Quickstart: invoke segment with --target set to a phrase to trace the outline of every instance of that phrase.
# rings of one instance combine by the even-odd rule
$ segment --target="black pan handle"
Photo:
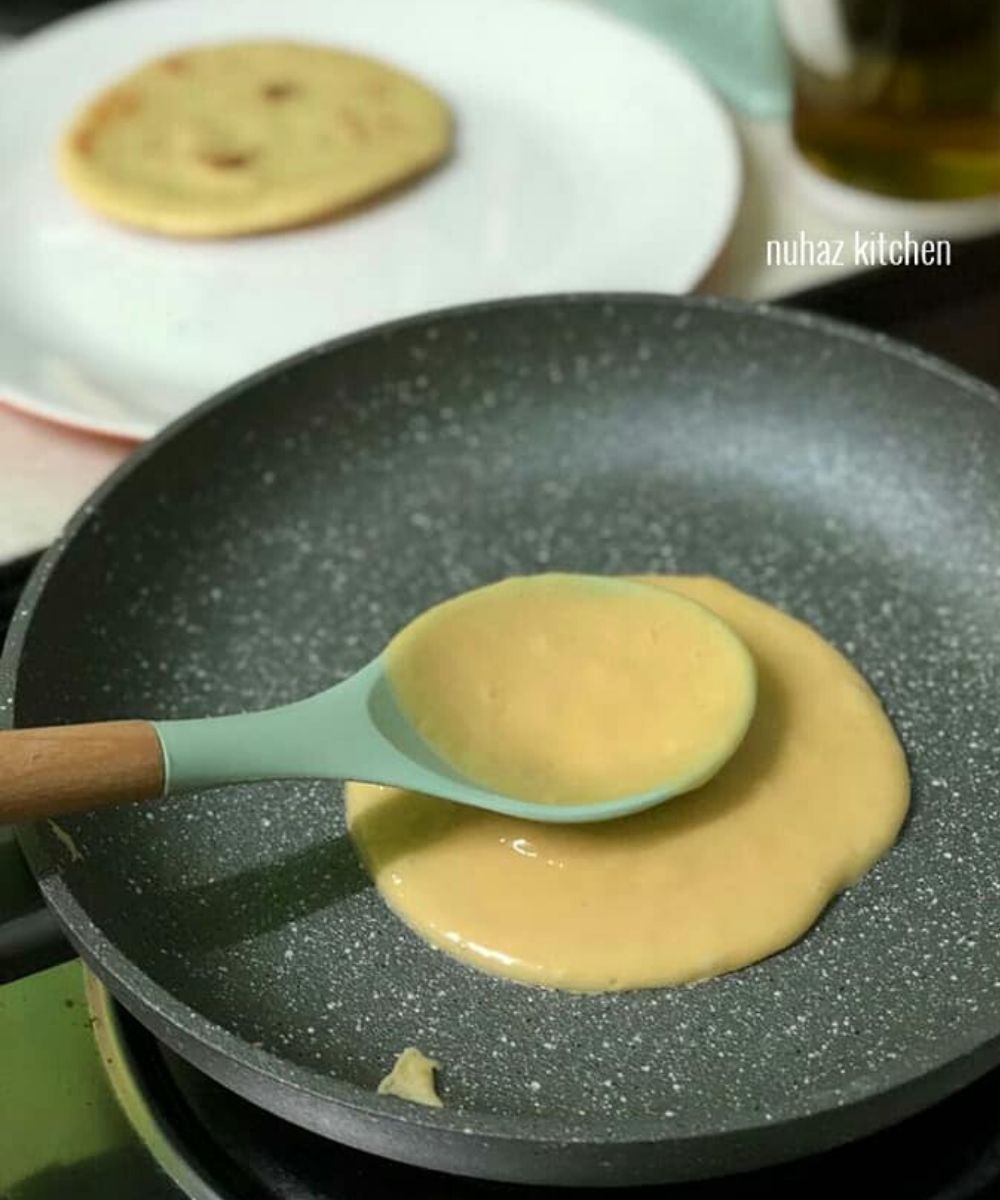
[[[20,851],[12,829],[0,827],[0,985],[74,958],[75,953],[54,916],[46,905]],[[0,645],[5,628],[13,613],[19,596],[38,557],[30,556],[0,566]]]
[[[0,985],[76,957],[75,951],[65,937],[57,920],[46,905],[24,860],[12,831],[0,828]]]

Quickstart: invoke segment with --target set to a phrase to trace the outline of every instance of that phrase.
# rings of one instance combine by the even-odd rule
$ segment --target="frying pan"
[[[702,299],[586,295],[507,302],[431,314],[341,340],[268,370],[209,402],[139,451],[79,513],[36,571],[10,633],[0,678],[0,710],[7,725],[226,712],[289,701],[359,668],[412,614],[449,594],[517,571],[713,572],[809,621],[850,655],[879,691],[907,748],[914,779],[913,811],[898,846],[792,949],[738,973],[688,988],[583,996],[527,988],[478,974],[428,947],[385,909],[347,842],[338,788],[326,783],[234,787],[166,803],[97,812],[21,830],[21,845],[47,899],[86,961],[151,1032],[203,1071],[264,1108],[331,1138],[407,1162],[496,1179],[564,1184],[641,1183],[722,1174],[816,1151],[891,1123],[967,1082],[1000,1061],[1000,828],[996,813],[1000,687],[1000,406],[987,386],[903,345],[809,316]],[[442,1061],[443,1111],[427,1111],[373,1092],[397,1052],[410,1043]]]

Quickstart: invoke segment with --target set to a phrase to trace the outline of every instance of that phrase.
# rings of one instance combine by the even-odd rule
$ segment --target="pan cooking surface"
[[[227,1057],[310,1092],[438,1128],[554,1139],[643,1140],[763,1127],[874,1096],[1000,1034],[1000,822],[996,821],[1000,639],[1000,417],[987,389],[920,357],[810,319],[706,302],[643,298],[525,302],[460,311],[379,331],[290,364],[173,431],[77,522],[24,629],[14,715],[19,725],[128,716],[182,717],[275,704],[326,686],[362,666],[403,622],[445,596],[518,571],[715,573],[810,622],[851,657],[878,690],[905,744],[914,778],[914,805],[900,844],[791,950],[736,974],[688,988],[599,996],[551,993],[485,977],[430,949],[386,910],[347,843],[338,788],[327,784],[253,786],[65,820],[81,861],[44,825],[26,839],[49,896],[119,992],[135,992],[179,1045],[192,1034]],[[443,1061],[444,1114],[426,1114],[370,1094],[397,1052],[410,1043]]]

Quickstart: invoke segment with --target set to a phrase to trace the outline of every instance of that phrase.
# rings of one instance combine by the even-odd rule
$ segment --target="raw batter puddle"
[[[702,787],[635,816],[601,824],[560,826],[522,821],[391,788],[350,783],[346,802],[351,833],[386,902],[429,943],[481,970],[527,983],[579,991],[597,991],[684,984],[737,969],[785,948],[806,932],[832,897],[867,871],[894,844],[909,802],[909,777],[902,748],[878,699],[854,667],[809,627],[715,578],[646,577],[645,582],[696,601],[723,619],[749,649],[757,668],[757,706],[745,738],[722,769]]]

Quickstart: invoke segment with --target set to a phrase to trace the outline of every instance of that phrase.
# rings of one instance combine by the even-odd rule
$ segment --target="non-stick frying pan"
[[[41,724],[140,715],[175,717],[275,704],[320,688],[365,663],[402,621],[448,594],[516,571],[714,572],[811,622],[849,654],[877,688],[903,737],[915,779],[913,812],[898,846],[793,948],[745,971],[688,988],[589,997],[537,990],[480,975],[429,948],[385,909],[346,840],[339,791],[330,784],[238,787],[165,803],[99,812],[23,830],[22,845],[48,899],[86,960],[141,1022],[199,1068],[266,1108],[320,1133],[404,1161],[499,1179],[590,1184],[680,1179],[730,1171],[811,1152],[896,1121],[1000,1061],[1000,747],[1000,406],[985,385],[901,345],[816,319],[730,303],[646,297],[579,297],[501,303],[436,314],[339,341],[259,375],[205,406],[138,452],[77,516],[33,577],[5,650],[0,704],[6,724]],[[440,1059],[445,1109],[433,1112],[374,1094],[375,1083],[408,1043]]]

